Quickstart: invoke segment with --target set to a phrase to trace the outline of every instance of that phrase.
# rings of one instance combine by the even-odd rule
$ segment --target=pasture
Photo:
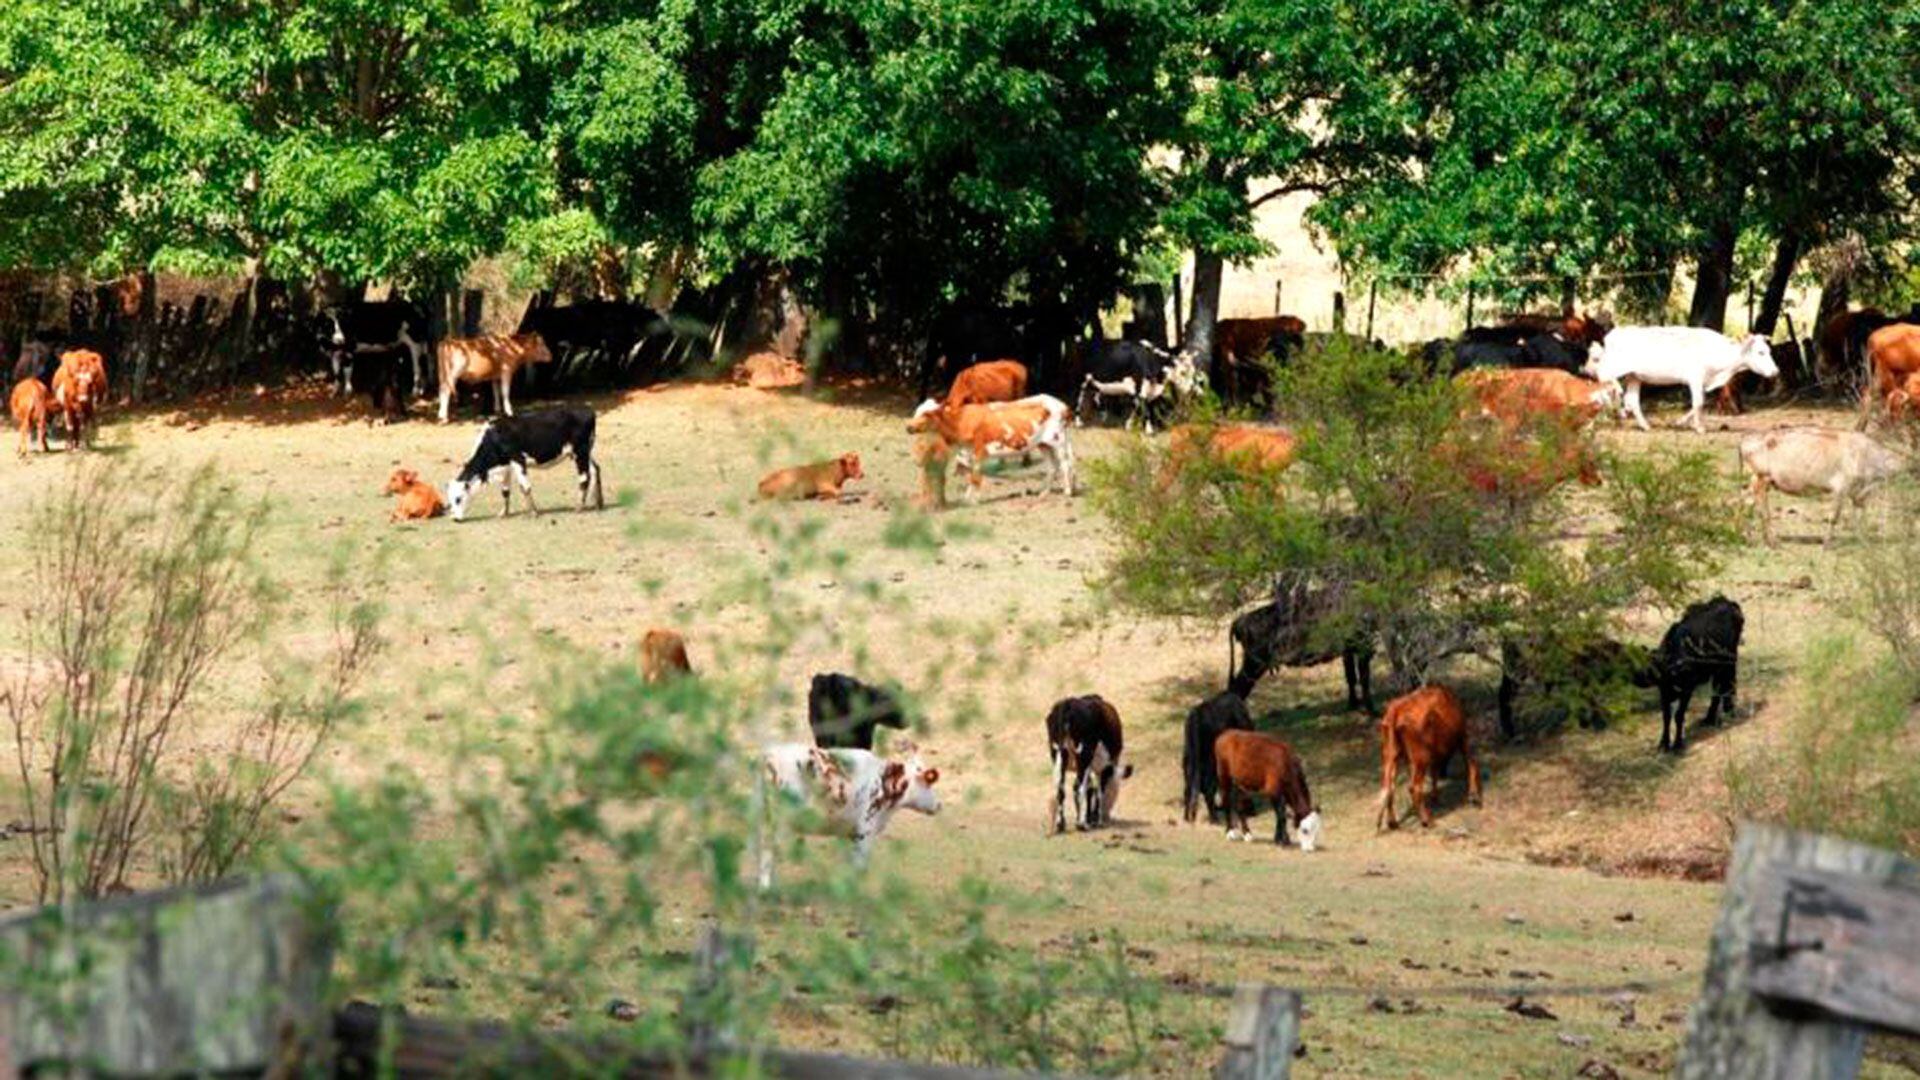
[[[1282,732],[1301,754],[1327,826],[1318,854],[1227,842],[1217,828],[1179,824],[1181,718],[1225,683],[1226,628],[1115,614],[1088,587],[1106,555],[1102,521],[1082,499],[1040,493],[1044,468],[988,480],[982,501],[935,518],[933,548],[887,542],[923,520],[908,505],[919,481],[904,426],[912,401],[871,387],[839,386],[806,396],[705,385],[678,385],[595,399],[609,509],[577,515],[570,465],[535,473],[535,493],[549,514],[500,519],[497,489],[478,496],[472,518],[390,526],[379,486],[397,465],[442,485],[471,449],[478,422],[369,425],[357,400],[349,417],[315,387],[132,416],[109,414],[97,456],[176,469],[212,461],[224,481],[273,505],[261,551],[298,612],[291,640],[322,631],[316,597],[330,561],[346,552],[385,605],[391,646],[371,687],[372,710],[327,751],[321,774],[353,786],[396,767],[426,779],[446,774],[453,735],[473,705],[540,724],[542,661],[488,662],[522,636],[606,662],[628,662],[648,625],[684,632],[698,672],[724,674],[735,642],[762,621],[740,583],[787,572],[836,626],[797,628],[775,663],[790,709],[739,721],[755,738],[805,740],[805,680],[817,670],[896,678],[918,691],[930,723],[912,736],[943,773],[947,807],[937,819],[903,815],[879,846],[874,865],[936,895],[965,871],[1034,901],[1006,914],[1003,930],[1041,953],[1073,949],[1077,934],[1122,935],[1132,967],[1177,993],[1259,978],[1306,993],[1304,1076],[1570,1076],[1591,1058],[1634,1076],[1668,1072],[1702,963],[1728,831],[1725,780],[1731,758],[1778,739],[1807,643],[1837,625],[1825,602],[1836,556],[1817,546],[1824,504],[1778,499],[1781,549],[1744,548],[1696,589],[1733,595],[1748,614],[1736,723],[1702,731],[1684,759],[1656,756],[1659,714],[1651,698],[1600,734],[1573,730],[1518,746],[1493,736],[1493,666],[1461,661],[1447,675],[1466,701],[1487,779],[1484,808],[1460,806],[1460,769],[1444,785],[1436,827],[1374,834],[1379,755],[1373,721],[1342,709],[1339,665],[1270,674],[1250,701],[1257,725]],[[1109,830],[1044,836],[1047,771],[1042,719],[1054,699],[1098,691],[1120,709],[1135,769]],[[1709,417],[1709,434],[1602,427],[1602,437],[1626,454],[1708,446],[1733,486],[1737,436],[1789,420],[1846,425],[1841,413],[1760,409],[1740,418]],[[858,451],[867,473],[844,503],[754,507],[754,483],[767,468]],[[75,463],[55,453],[0,473],[0,524],[18,552],[31,552],[30,507]],[[854,1009],[792,1004],[778,1014],[782,1040],[794,1045],[870,1048],[873,1022]],[[778,569],[794,536],[841,554],[881,595],[869,605],[815,563]],[[0,845],[0,896],[10,908],[32,903],[30,871],[19,839]],[[1156,1071],[1192,1076],[1216,1048],[1169,1034]],[[3,579],[7,626],[31,600],[19,558]],[[1075,431],[1082,463],[1113,453],[1127,434]],[[1673,612],[1634,612],[1635,640],[1654,642]],[[309,780],[290,802],[293,822],[317,812],[321,785]],[[1567,543],[1605,543],[1602,523],[1575,515]],[[702,901],[689,894],[665,914],[690,935]],[[1550,1008],[1557,1020],[1529,1018],[1504,1008],[1518,995]],[[1192,1009],[1224,1019],[1225,1001],[1195,995]],[[421,986],[412,1002],[431,1009],[446,991]],[[940,670],[956,650],[972,660]]]

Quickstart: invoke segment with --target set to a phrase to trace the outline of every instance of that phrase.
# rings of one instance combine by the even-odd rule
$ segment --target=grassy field
[[[569,467],[536,475],[536,493],[555,514],[499,520],[497,495],[481,498],[473,521],[390,526],[379,487],[395,464],[443,480],[471,448],[476,423],[375,426],[312,393],[239,398],[110,423],[102,454],[177,469],[212,460],[232,484],[275,505],[263,550],[297,602],[315,595],[335,553],[352,552],[379,587],[395,643],[373,688],[374,714],[326,755],[326,774],[353,783],[395,766],[429,778],[447,767],[446,734],[480,689],[499,713],[539,719],[539,663],[487,663],[525,633],[593,657],[626,658],[650,624],[681,628],[700,670],[715,672],[763,616],[728,586],[774,572],[795,530],[841,552],[883,589],[880,604],[837,594],[833,576],[802,565],[796,587],[815,591],[823,625],[801,628],[775,666],[791,707],[746,722],[756,738],[805,738],[804,687],[811,672],[842,669],[923,688],[931,725],[917,739],[946,777],[948,809],[936,819],[902,816],[879,847],[877,866],[934,891],[971,872],[1037,901],[1008,916],[1007,931],[1041,951],[1070,948],[1074,932],[1123,932],[1136,967],[1172,988],[1258,978],[1304,989],[1307,999],[1305,1076],[1568,1076],[1592,1058],[1635,1076],[1669,1071],[1719,897],[1713,880],[1730,837],[1725,779],[1731,757],[1777,739],[1801,650],[1829,627],[1833,556],[1816,545],[1820,506],[1785,500],[1782,549],[1740,553],[1698,587],[1738,598],[1748,618],[1737,723],[1702,735],[1680,762],[1655,755],[1659,718],[1652,701],[1602,734],[1573,733],[1515,748],[1482,737],[1486,806],[1461,807],[1455,776],[1435,829],[1374,834],[1378,753],[1370,719],[1340,709],[1339,666],[1270,675],[1251,703],[1262,725],[1282,729],[1301,752],[1328,823],[1323,853],[1227,843],[1217,830],[1178,824],[1180,722],[1187,708],[1225,683],[1225,627],[1143,619],[1105,610],[1088,584],[1106,556],[1105,528],[1084,500],[1040,493],[1041,470],[989,482],[987,499],[944,516],[931,553],[883,541],[914,523],[905,398],[854,387],[807,397],[713,386],[683,386],[597,399],[609,511],[575,515]],[[1109,832],[1048,838],[1041,831],[1048,776],[1041,720],[1059,696],[1098,691],[1119,707],[1137,769]],[[752,486],[766,466],[860,452],[868,474],[847,503],[750,510]],[[1786,420],[1843,423],[1843,416],[1758,411],[1708,434],[1607,432],[1626,453],[1704,444],[1732,474],[1737,434]],[[39,456],[0,475],[0,526],[26,554],[32,498],[72,464]],[[870,1047],[863,1023],[812,1010],[786,1016],[792,1043]],[[1465,662],[1450,674],[1490,736],[1494,670]],[[24,845],[0,844],[0,899],[15,907],[31,900]],[[1213,1056],[1212,1046],[1168,1044],[1162,1071],[1180,1076]],[[1125,435],[1091,430],[1077,439],[1082,461],[1110,452]],[[1549,1006],[1558,1020],[1527,1019],[1503,1008],[1517,994]],[[1638,639],[1654,641],[1673,613],[1634,612]],[[935,670],[956,653],[975,661],[966,678]],[[292,817],[311,814],[319,785],[297,791]],[[16,620],[24,589],[8,587],[6,621]],[[317,611],[291,628],[296,637],[321,631]]]

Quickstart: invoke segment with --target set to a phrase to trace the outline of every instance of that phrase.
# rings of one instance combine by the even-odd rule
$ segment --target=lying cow
[[[1048,395],[1035,395],[1012,402],[951,407],[930,399],[918,407],[907,428],[910,434],[935,433],[949,445],[969,474],[968,499],[973,501],[981,485],[984,465],[990,458],[1020,456],[1037,449],[1045,454],[1064,494],[1072,496],[1073,453],[1067,430],[1070,412],[1064,403]]]
[[[757,490],[760,498],[797,500],[808,499],[838,500],[846,482],[864,477],[858,453],[847,453],[833,459],[772,471],[760,480]]]
[[[1185,723],[1182,762],[1184,820],[1190,824],[1195,822],[1200,801],[1204,799],[1210,823],[1218,821],[1216,770],[1213,749],[1217,738],[1228,730],[1253,730],[1252,719],[1244,699],[1230,691],[1224,691],[1194,707],[1188,714]]]
[[[1539,420],[1563,421],[1572,426],[1583,425],[1620,399],[1618,388],[1559,370],[1532,367],[1503,370],[1479,369],[1462,373],[1456,380],[1470,395],[1480,415],[1493,418],[1511,429]]]
[[[956,377],[945,399],[947,406],[956,408],[963,405],[1015,401],[1027,395],[1028,369],[1016,360],[995,360],[974,364],[961,371]]]
[[[422,481],[414,470],[397,468],[392,473],[383,489],[383,494],[398,496],[395,506],[390,515],[390,522],[428,519],[440,516],[447,510],[440,494],[433,486]]]
[[[13,388],[9,397],[10,412],[19,430],[18,456],[23,458],[27,457],[32,436],[37,432],[37,441],[42,453],[48,452],[47,428],[52,396],[46,385],[36,378],[30,377],[19,381]]]
[[[677,631],[661,628],[650,628],[643,634],[639,649],[643,680],[650,684],[660,684],[674,678],[693,675],[684,638]]]
[[[512,483],[518,482],[534,514],[540,513],[532,495],[528,466],[549,466],[565,455],[571,456],[577,470],[581,509],[586,507],[590,488],[596,510],[605,507],[600,466],[593,456],[596,422],[594,410],[585,406],[566,406],[522,415],[493,418],[481,432],[471,456],[447,488],[446,503],[455,522],[465,519],[472,492],[485,484],[490,476],[499,473],[505,515],[510,515]]]
[[[1331,589],[1302,586],[1276,590],[1276,600],[1238,615],[1230,625],[1229,690],[1244,699],[1249,697],[1260,679],[1275,666],[1310,667],[1329,661],[1337,655],[1342,659],[1347,691],[1347,708],[1373,710],[1370,682],[1373,649],[1370,637],[1358,635],[1329,650],[1319,640],[1319,624],[1334,613],[1339,595]],[[1236,645],[1240,655],[1236,662]]]
[[[1109,398],[1126,398],[1129,410],[1125,424],[1130,431],[1137,419],[1143,422],[1145,434],[1153,434],[1153,408],[1170,392],[1190,393],[1197,388],[1197,375],[1191,363],[1149,343],[1135,341],[1095,342],[1088,356],[1075,421],[1079,425]]]
[[[516,372],[524,365],[551,362],[552,355],[542,337],[537,332],[443,340],[435,348],[439,386],[439,421],[448,423],[452,398],[458,383],[480,383],[494,381],[496,389],[496,411],[511,417],[513,413],[510,397],[511,383]]]
[[[1712,683],[1712,699],[1702,724],[1712,726],[1723,712],[1732,716],[1737,678],[1738,653],[1744,627],[1744,615],[1738,603],[1718,594],[1710,600],[1690,605],[1664,636],[1652,659],[1651,669],[1659,687],[1663,720],[1659,750],[1682,753],[1686,746],[1684,716],[1694,691],[1703,683]]]
[[[917,752],[909,750],[906,760],[886,760],[868,751],[855,749],[824,749],[797,743],[770,747],[763,756],[763,784],[803,804],[811,804],[822,817],[823,832],[853,840],[855,866],[866,866],[872,846],[897,811],[905,809],[929,815],[938,814],[942,803],[934,787],[939,778],[938,770],[926,766]],[[759,852],[759,887],[764,890],[773,887],[775,836],[774,821],[766,821]],[[762,798],[771,817],[771,798]]]
[[[873,750],[878,725],[902,731],[908,725],[905,711],[890,692],[839,672],[813,675],[808,694],[808,720],[816,745],[827,748]]]
[[[1642,385],[1686,385],[1690,396],[1690,410],[1678,423],[1690,423],[1696,432],[1704,432],[1701,416],[1706,394],[1724,387],[1738,372],[1751,371],[1762,378],[1775,379],[1779,373],[1766,339],[1755,334],[1740,344],[1714,330],[1695,327],[1624,327],[1610,331],[1604,343],[1591,346],[1586,373],[1602,382],[1619,382],[1624,385],[1623,414],[1632,416],[1642,431],[1649,427],[1639,402]]]
[[[1121,782],[1132,775],[1132,765],[1122,763],[1123,733],[1120,717],[1113,706],[1096,694],[1060,700],[1045,718],[1053,773],[1053,790],[1049,808],[1050,833],[1056,834],[1066,831],[1065,800],[1070,776],[1076,828],[1083,831],[1109,822],[1120,793]]]
[[[1466,759],[1468,800],[1477,807],[1481,802],[1481,775],[1470,749],[1464,711],[1457,697],[1444,686],[1428,684],[1390,702],[1379,726],[1382,746],[1382,782],[1377,829],[1398,828],[1393,802],[1398,772],[1403,765],[1408,769],[1412,807],[1425,828],[1432,825],[1432,804],[1451,758],[1457,754]]]
[[[1197,425],[1183,424],[1170,429],[1167,458],[1159,475],[1159,485],[1163,490],[1192,461],[1204,453],[1206,458],[1223,464],[1237,474],[1274,475],[1286,470],[1294,459],[1299,441],[1291,430],[1283,427],[1266,427],[1242,424],[1225,424],[1209,428]]]
[[[1790,495],[1831,495],[1834,508],[1826,526],[1825,540],[1830,542],[1848,502],[1859,508],[1876,487],[1915,465],[1911,456],[1880,444],[1864,433],[1817,428],[1780,428],[1742,438],[1739,450],[1741,464],[1750,478],[1749,485],[1765,543],[1774,545],[1767,494],[1773,488]]]
[[[1275,845],[1288,845],[1287,820],[1290,812],[1300,833],[1300,848],[1305,852],[1316,851],[1322,820],[1312,800],[1299,758],[1288,745],[1276,737],[1249,731],[1226,731],[1214,743],[1214,754],[1217,779],[1227,819],[1227,839],[1253,841],[1247,807],[1253,795],[1270,799],[1276,815]]]

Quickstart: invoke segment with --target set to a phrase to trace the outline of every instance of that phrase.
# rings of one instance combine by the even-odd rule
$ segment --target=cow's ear
[[[1134,767],[1130,762],[1122,767],[1120,774],[1122,779],[1128,779],[1133,775]]]
[[[940,774],[938,768],[927,768],[922,772],[921,777],[924,784],[931,786],[937,783]]]

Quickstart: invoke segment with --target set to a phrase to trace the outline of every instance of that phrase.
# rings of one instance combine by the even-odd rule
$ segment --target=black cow
[[[1690,605],[1665,635],[1652,657],[1652,667],[1660,692],[1663,721],[1659,750],[1679,753],[1685,750],[1684,715],[1694,691],[1703,683],[1711,682],[1713,694],[1707,715],[1700,723],[1710,726],[1718,721],[1723,707],[1729,716],[1733,711],[1739,646],[1745,622],[1739,604],[1718,594],[1710,600]]]
[[[841,673],[813,675],[808,696],[808,720],[816,745],[824,749],[848,749],[873,750],[876,727],[882,725],[898,730],[908,726],[904,711],[890,692]]]
[[[403,346],[359,352],[346,368],[351,390],[367,394],[375,410],[380,412],[388,422],[404,420],[406,415],[406,403],[414,388],[409,352]]]
[[[328,356],[338,396],[344,396],[351,388],[353,366],[362,355],[399,349],[405,350],[411,358],[413,390],[424,393],[426,389],[426,371],[424,361],[431,343],[428,320],[419,308],[404,300],[391,299],[380,301],[352,301],[327,307],[316,317],[317,333],[321,346]]]
[[[30,378],[35,378],[50,386],[53,374],[57,368],[59,352],[58,340],[50,335],[41,334],[28,337],[22,342],[13,372],[12,385]]]
[[[594,353],[606,358],[630,364],[635,362],[649,343],[672,335],[670,326],[663,314],[643,305],[602,300],[587,300],[565,305],[531,309],[524,315],[519,332],[538,332],[558,359],[569,359],[577,354]]]
[[[1064,805],[1068,775],[1072,775],[1076,827],[1083,831],[1110,821],[1122,781],[1132,775],[1132,765],[1122,763],[1123,735],[1120,718],[1113,706],[1096,694],[1063,699],[1054,705],[1045,720],[1054,775],[1054,789],[1050,806],[1050,828],[1053,834],[1066,831]]]
[[[1486,326],[1470,327],[1463,331],[1458,340],[1459,344],[1480,344],[1522,346],[1529,337],[1543,331],[1546,327],[1507,323],[1496,326]]]
[[[1569,340],[1556,331],[1531,336],[1522,347],[1518,366],[1532,368],[1553,368],[1572,374],[1581,374],[1588,358],[1588,347],[1583,341]]]
[[[1476,368],[1511,368],[1521,366],[1524,347],[1524,342],[1500,341],[1472,341],[1464,338],[1454,345],[1453,362],[1454,373]]]
[[[1623,679],[1643,688],[1658,684],[1647,650],[1604,638],[1576,648],[1564,657],[1555,657],[1511,639],[1502,641],[1502,674],[1498,694],[1498,715],[1502,736],[1510,740],[1517,736],[1512,707],[1520,693],[1535,684],[1542,691],[1566,687],[1580,728],[1604,729],[1606,719],[1596,698],[1607,685]]]
[[[1085,367],[1075,419],[1078,425],[1109,398],[1127,398],[1131,403],[1126,425],[1130,430],[1136,418],[1144,420],[1146,432],[1152,434],[1152,410],[1174,388],[1186,393],[1194,387],[1191,366],[1158,347],[1144,342],[1127,341],[1109,342],[1092,343],[1086,352]]]
[[[1194,707],[1187,715],[1182,762],[1184,819],[1189,823],[1195,822],[1199,800],[1204,799],[1210,824],[1218,821],[1217,792],[1217,770],[1215,766],[1214,742],[1225,730],[1253,730],[1252,718],[1244,699],[1231,691],[1224,691]]]
[[[597,418],[592,408],[574,405],[491,419],[483,430],[468,461],[447,488],[448,510],[455,521],[464,520],[472,491],[484,485],[491,474],[500,470],[505,515],[511,513],[511,485],[517,481],[535,515],[540,512],[533,499],[527,467],[551,465],[564,454],[570,454],[576,465],[582,510],[586,505],[590,486],[596,508],[605,508],[599,464],[592,458]]]
[[[1357,635],[1330,651],[1319,645],[1319,624],[1332,613],[1338,598],[1334,589],[1298,587],[1276,590],[1276,600],[1238,615],[1230,626],[1230,691],[1246,699],[1262,677],[1276,665],[1295,667],[1314,666],[1340,656],[1343,662],[1349,710],[1363,706],[1369,714],[1374,712],[1370,684],[1373,649],[1370,636]],[[1235,645],[1241,654],[1236,665]]]

